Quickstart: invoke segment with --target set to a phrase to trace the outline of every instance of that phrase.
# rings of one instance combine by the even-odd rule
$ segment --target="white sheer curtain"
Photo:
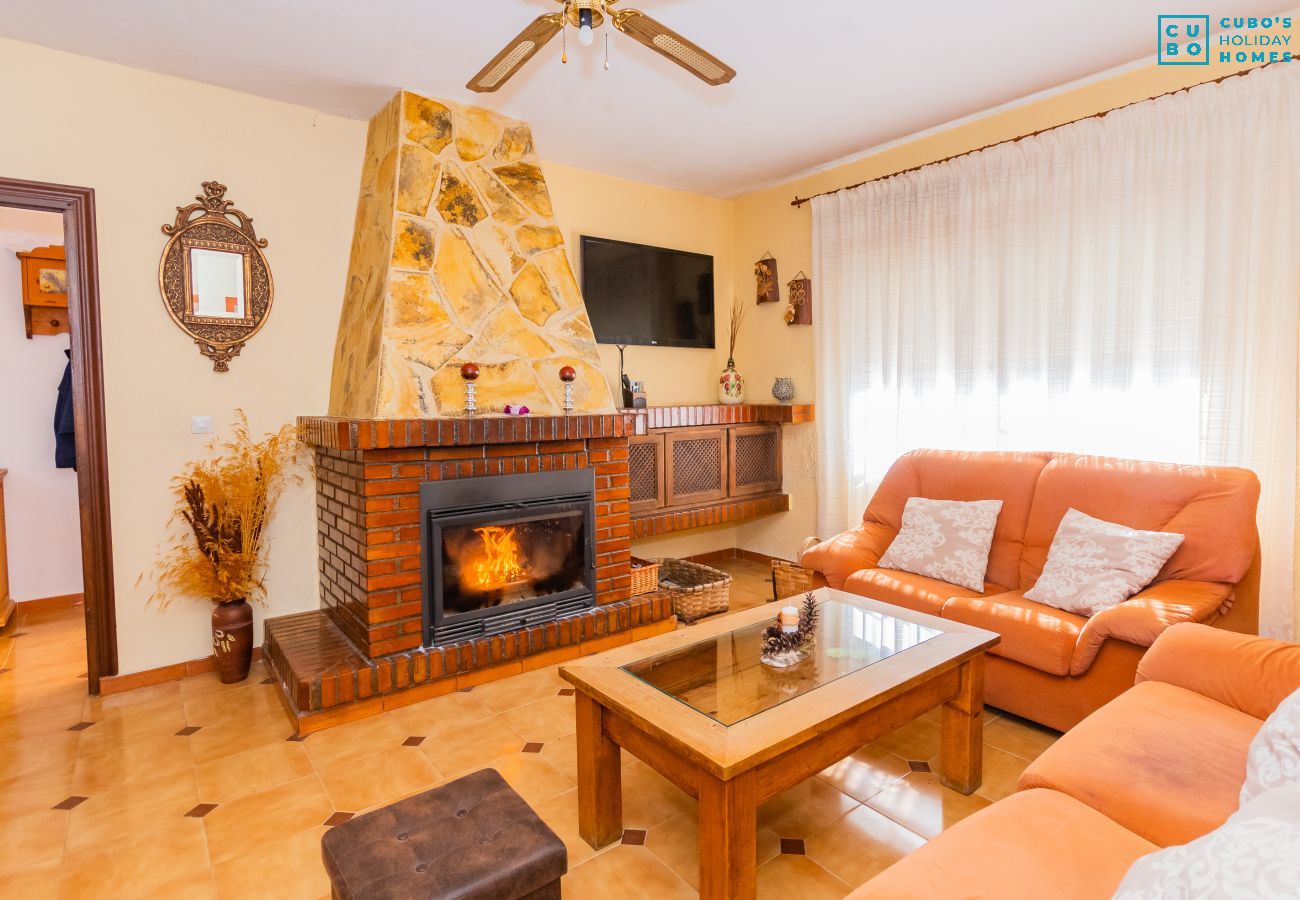
[[[1292,625],[1292,572],[1296,471],[1297,302],[1300,297],[1300,64],[1278,65],[1167,97],[814,201],[814,274],[819,426],[819,528],[824,537],[857,522],[879,478],[897,456],[915,447],[1059,450],[1178,462],[1241,465],[1256,471],[1264,487],[1260,513],[1264,566],[1261,620],[1262,633],[1289,637]]]

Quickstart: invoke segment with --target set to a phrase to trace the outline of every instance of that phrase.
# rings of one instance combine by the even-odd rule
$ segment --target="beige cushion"
[[[1300,784],[1300,688],[1285,699],[1269,717],[1251,742],[1247,757],[1247,775],[1240,794],[1240,803],[1244,805],[1267,790],[1289,784]]]
[[[1180,534],[1139,530],[1093,518],[1071,507],[1062,519],[1050,547],[1041,577],[1024,596],[1033,601],[1085,616],[1090,616],[1126,600],[1149,585],[1185,538]]]
[[[1265,791],[1231,816],[1222,826],[1187,844],[1172,846],[1137,859],[1129,869],[1114,896],[1116,900],[1164,900],[1168,898],[1258,898],[1264,900],[1295,898],[1300,890],[1300,783]]]
[[[907,500],[902,516],[902,526],[898,534],[880,559],[878,567],[913,573],[964,587],[977,592],[982,591],[995,527],[1002,504],[1002,500],[960,501],[912,497]]]

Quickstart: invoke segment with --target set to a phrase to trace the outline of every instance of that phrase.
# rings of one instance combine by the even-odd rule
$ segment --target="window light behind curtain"
[[[1300,297],[1300,64],[1282,64],[1157,100],[813,201],[819,444],[819,530],[825,537],[857,522],[879,478],[898,455],[918,447],[961,449],[1046,449],[1167,461],[1247,466],[1264,485],[1259,518],[1263,545],[1261,632],[1290,636],[1296,469],[1297,302]]]

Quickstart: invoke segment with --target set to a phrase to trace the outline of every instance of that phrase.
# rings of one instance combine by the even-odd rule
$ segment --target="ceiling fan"
[[[495,92],[558,33],[568,26],[576,27],[581,44],[588,46],[594,42],[594,30],[609,22],[618,30],[674,62],[710,85],[720,85],[731,81],[736,75],[735,70],[695,44],[638,10],[629,8],[614,10],[619,0],[555,0],[564,8],[559,12],[540,16],[527,26],[466,85],[475,92]],[[608,55],[608,31],[606,31],[606,51]]]

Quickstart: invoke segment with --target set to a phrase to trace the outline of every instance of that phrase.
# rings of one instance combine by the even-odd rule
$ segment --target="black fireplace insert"
[[[471,478],[421,484],[420,493],[425,646],[435,646],[528,627],[580,612],[593,606],[595,587],[594,518],[594,472],[588,469]]]

